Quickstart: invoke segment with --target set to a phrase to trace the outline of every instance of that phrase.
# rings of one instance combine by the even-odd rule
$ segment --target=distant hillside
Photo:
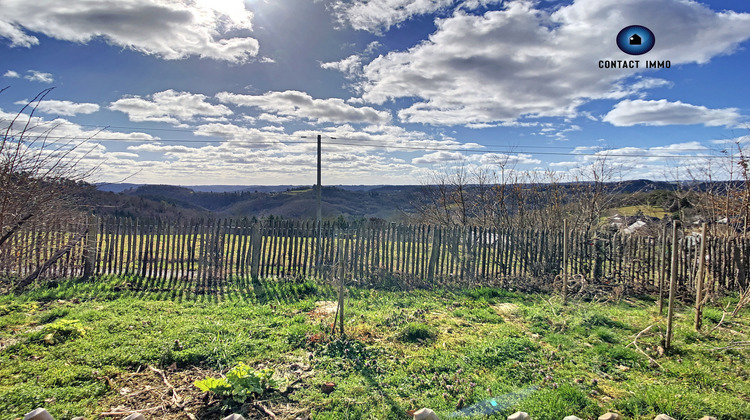
[[[264,217],[272,215],[290,219],[314,219],[316,214],[316,192],[312,186],[209,186],[192,187],[163,185],[107,184],[86,188],[81,194],[89,208],[99,214],[139,217]],[[399,221],[412,212],[414,203],[423,197],[421,193],[422,186],[408,185],[380,185],[376,186],[325,186],[322,193],[322,214],[325,220],[341,216],[348,218],[377,218],[393,221]],[[645,180],[633,180],[619,183],[610,183],[604,188],[620,198],[611,204],[622,206],[646,203],[667,208],[674,202],[673,191],[678,187],[677,183]],[[582,184],[561,184],[563,191],[579,188]],[[524,185],[524,188],[546,189],[547,185]],[[697,183],[697,189],[707,188],[706,184]],[[471,191],[474,186],[466,186],[467,191]]]
[[[118,195],[141,198],[153,202],[159,202],[175,208],[185,209],[196,212],[207,212],[220,217],[263,217],[271,215],[287,218],[312,219],[316,216],[317,203],[315,190],[311,187],[297,187],[278,192],[267,192],[245,191],[216,193],[195,191],[186,187],[163,185],[144,185],[134,188],[128,189]],[[322,191],[322,214],[324,218],[333,218],[341,215],[348,218],[380,218],[390,220],[400,220],[404,211],[409,212],[411,199],[420,187],[416,186],[404,187],[378,186],[366,191],[352,189],[348,190],[337,187],[324,187]]]
[[[262,185],[251,185],[247,186],[235,185],[201,185],[197,186],[182,186],[196,192],[215,192],[219,193],[230,192],[264,192],[268,193],[285,191],[289,189],[294,189],[304,187],[299,185],[276,185],[272,186]],[[97,183],[96,186],[98,190],[118,193],[136,189],[142,186],[148,186],[152,184],[115,183]],[[366,191],[383,187],[383,185],[341,185],[336,187],[344,190],[357,191]]]

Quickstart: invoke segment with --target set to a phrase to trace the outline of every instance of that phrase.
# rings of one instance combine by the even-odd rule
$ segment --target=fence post
[[[661,316],[663,312],[663,294],[665,275],[666,261],[667,231],[667,224],[663,225],[662,240],[662,246],[660,252],[659,283],[658,287],[659,291],[658,301],[659,311],[659,315]]]
[[[253,281],[257,280],[259,276],[260,259],[261,247],[261,239],[260,220],[253,225],[252,230],[251,236],[252,240],[251,247],[251,277]]]
[[[433,241],[428,267],[428,271],[427,275],[428,283],[432,286],[434,278],[435,271],[438,259],[440,246],[440,235],[437,226],[433,231]]]
[[[338,308],[338,316],[340,333],[341,337],[345,335],[344,324],[344,288],[345,268],[345,264],[343,260],[342,243],[343,241],[341,236],[344,236],[340,234],[338,239],[337,237],[337,258],[339,267],[339,285]]]
[[[667,332],[665,343],[665,349],[669,350],[671,346],[671,341],[673,332],[672,328],[673,324],[674,308],[675,292],[677,279],[678,261],[678,257],[679,247],[677,243],[677,232],[678,220],[673,221],[672,240],[672,252],[670,276],[670,287],[668,309]]]
[[[563,222],[563,262],[562,260],[563,268],[563,280],[562,291],[563,305],[567,305],[568,285],[568,222],[566,218]]]
[[[86,241],[83,254],[84,264],[83,280],[87,280],[91,278],[93,274],[96,261],[97,240],[98,226],[98,221],[97,216],[89,215],[87,219],[87,230]]]
[[[696,306],[695,329],[696,331],[700,331],[702,324],[703,287],[704,287],[705,256],[706,252],[707,236],[707,223],[702,223],[701,236],[701,244],[699,258],[699,266],[696,281]]]

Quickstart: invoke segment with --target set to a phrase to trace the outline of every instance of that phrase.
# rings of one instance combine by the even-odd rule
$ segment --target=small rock
[[[439,420],[438,416],[436,414],[432,409],[426,408],[422,408],[414,413],[414,420]]]
[[[85,418],[81,416],[78,416],[71,419],[72,420],[85,420]]]
[[[573,380],[575,381],[574,382],[578,384],[582,384],[584,381],[583,379],[577,378]]]
[[[40,407],[28,413],[24,416],[23,420],[55,420],[48,411]]]
[[[717,420],[717,418],[712,416],[704,416],[699,420]]]
[[[675,420],[674,418],[668,415],[664,414],[660,414],[656,416],[654,420]]]
[[[333,392],[335,388],[335,383],[331,382],[327,382],[321,385],[321,391],[326,394],[329,394]]]
[[[142,414],[138,413],[133,413],[122,419],[125,420],[146,420],[144,416]]]
[[[619,414],[610,412],[602,415],[599,418],[598,416],[598,420],[621,420],[621,418]]]
[[[530,420],[530,416],[526,412],[522,412],[518,411],[520,412],[516,412],[511,415],[507,417],[507,420]]]
[[[570,415],[572,416],[567,416],[562,419],[564,420],[582,420],[576,416]]]
[[[630,369],[630,367],[622,365],[618,365],[616,368],[623,372],[628,372]]]
[[[232,414],[224,418],[223,420],[245,420],[245,419],[242,415],[238,414],[234,413],[236,414]]]

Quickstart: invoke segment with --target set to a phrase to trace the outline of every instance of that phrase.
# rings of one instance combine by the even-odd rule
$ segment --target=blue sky
[[[177,184],[308,185],[315,183],[315,135],[324,135],[323,184],[416,184],[429,179],[431,173],[461,166],[469,170],[524,174],[553,174],[561,179],[585,178],[604,161],[615,179],[728,178],[732,154],[750,140],[750,3],[737,1],[643,0],[510,1],[486,0],[142,0],[38,1],[5,0],[0,18],[1,83],[0,118],[6,123],[44,88],[55,87],[36,108],[33,130],[59,142],[90,139],[70,155],[82,157],[80,167],[99,167],[91,181]],[[616,48],[616,34],[628,25],[643,25],[655,32],[655,48],[642,56],[629,56]],[[639,68],[599,68],[599,60],[639,60]],[[670,61],[671,68],[646,69],[646,61]]]

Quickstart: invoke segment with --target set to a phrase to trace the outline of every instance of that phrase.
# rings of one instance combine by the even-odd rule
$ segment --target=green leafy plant
[[[263,394],[267,389],[274,388],[279,384],[272,378],[273,374],[273,369],[267,369],[255,370],[241,362],[227,373],[226,378],[210,378],[197,381],[193,384],[204,392],[211,392],[223,397],[231,397],[233,401],[241,404],[255,396]]]

